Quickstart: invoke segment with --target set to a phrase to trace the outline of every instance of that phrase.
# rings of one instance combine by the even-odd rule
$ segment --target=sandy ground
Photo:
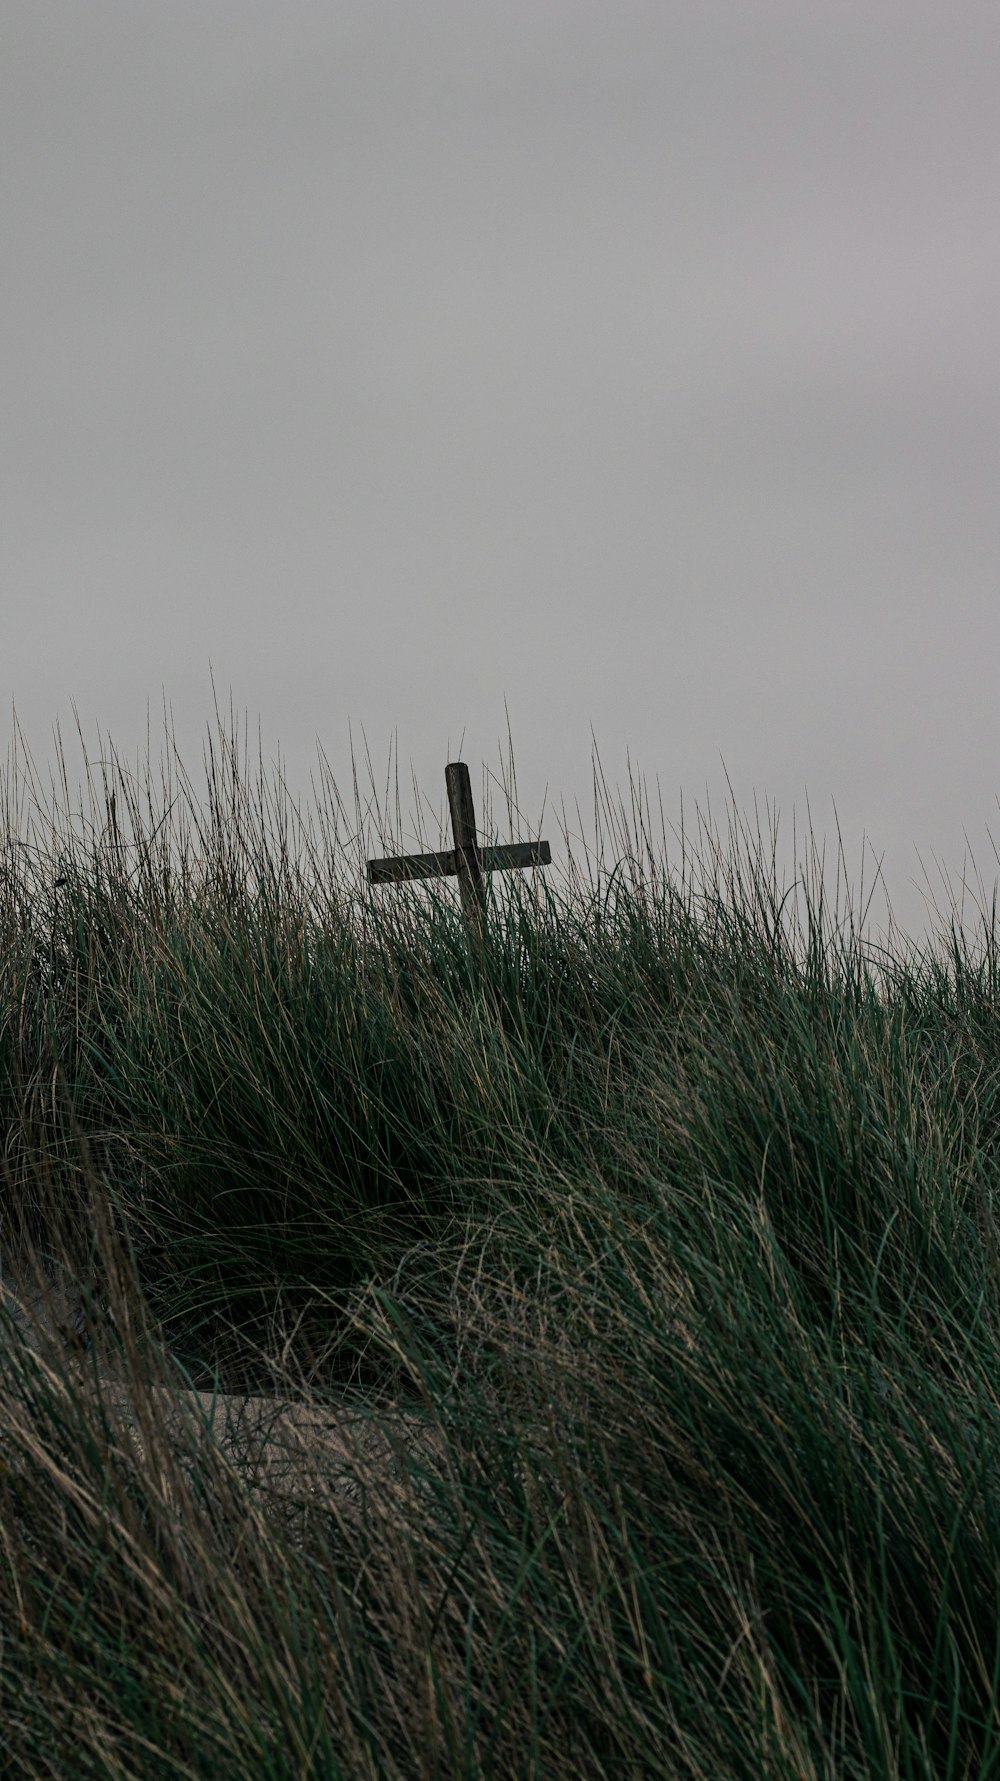
[[[298,1402],[278,1396],[174,1390],[154,1386],[151,1401],[170,1429],[177,1429],[180,1418],[195,1415],[209,1427],[222,1452],[266,1478],[268,1486],[279,1489],[291,1470],[316,1453],[321,1460],[324,1476],[336,1482],[338,1501],[358,1501],[358,1483],[348,1459],[354,1452],[362,1456],[365,1469],[383,1466],[387,1477],[400,1477],[391,1448],[401,1439],[409,1451],[431,1463],[433,1450],[440,1447],[440,1436],[428,1428],[427,1419],[415,1410],[403,1410],[393,1403],[345,1397],[343,1408]],[[55,1291],[50,1305],[38,1290],[19,1276],[5,1258],[0,1258],[0,1292],[27,1344],[41,1355],[55,1325],[68,1340],[66,1354],[73,1367],[74,1389],[93,1399],[95,1384],[83,1341],[74,1343],[76,1303]],[[115,1408],[141,1462],[146,1455],[140,1421],[128,1382],[121,1375],[101,1377],[101,1395],[105,1403]],[[7,1334],[0,1324],[0,1342]]]

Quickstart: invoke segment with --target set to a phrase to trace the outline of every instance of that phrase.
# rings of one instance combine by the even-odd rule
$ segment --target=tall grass
[[[255,808],[232,741],[209,755],[209,818],[165,780],[162,809],[113,761],[86,823],[51,817],[47,846],[22,838],[9,782],[0,917],[0,1092],[6,1141],[0,1253],[23,1278],[76,1280],[86,1334],[0,1309],[0,1742],[10,1775],[91,1777],[818,1777],[988,1777],[1000,1771],[999,1565],[996,910],[979,960],[952,924],[943,954],[878,959],[808,885],[804,926],[759,848],[677,884],[654,849],[648,803],[606,812],[615,867],[491,886],[481,947],[470,949],[453,885],[367,890],[358,783],[353,834],[340,843],[341,804],[321,810],[321,840],[259,780]],[[236,1406],[248,1391],[303,1412],[297,1435],[236,1425]]]

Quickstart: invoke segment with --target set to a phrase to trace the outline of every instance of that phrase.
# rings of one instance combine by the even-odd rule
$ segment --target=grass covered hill
[[[86,822],[50,820],[45,844],[24,840],[9,784],[0,883],[0,1100],[5,1144],[0,1256],[21,1297],[0,1305],[0,1766],[13,1777],[521,1778],[977,1779],[1000,1774],[1000,1288],[996,921],[975,960],[956,930],[925,956],[874,956],[806,887],[805,921],[756,850],[678,884],[654,850],[641,800],[611,821],[611,872],[511,876],[470,938],[452,884],[372,890],[325,820],[320,844],[260,779],[255,798],[226,742],[214,753],[208,813],[165,782],[162,810],[115,766]],[[272,1407],[270,1431],[236,1412]]]

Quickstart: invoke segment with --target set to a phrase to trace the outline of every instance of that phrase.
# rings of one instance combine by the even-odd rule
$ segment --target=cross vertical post
[[[446,765],[446,784],[452,823],[459,888],[464,912],[470,933],[477,933],[479,921],[485,912],[485,884],[482,872],[476,834],[475,814],[468,766],[463,761]]]

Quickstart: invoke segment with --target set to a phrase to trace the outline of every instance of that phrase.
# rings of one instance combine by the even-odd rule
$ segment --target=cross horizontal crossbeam
[[[462,867],[457,850],[448,851],[386,858],[367,862],[369,882],[373,884],[417,879],[426,877],[456,875]],[[505,870],[551,864],[551,853],[548,841],[539,841],[481,847],[478,851],[482,871]]]

